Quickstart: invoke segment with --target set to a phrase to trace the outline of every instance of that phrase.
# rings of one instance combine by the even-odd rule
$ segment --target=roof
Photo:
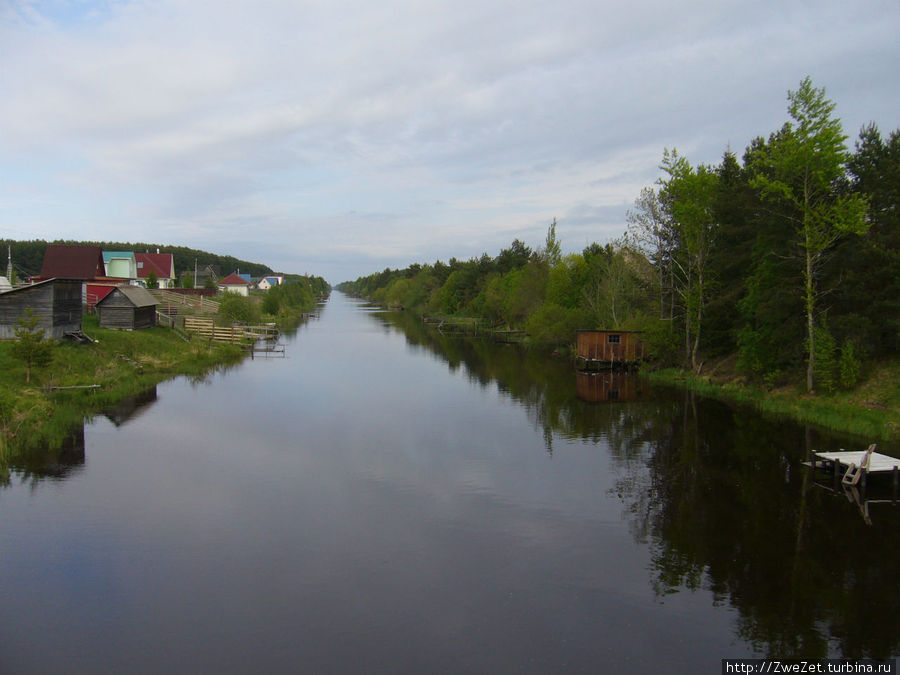
[[[48,244],[44,257],[43,264],[40,276],[45,279],[54,277],[86,280],[105,276],[105,269],[102,251],[99,246],[92,246],[61,244]]]
[[[0,276],[0,293],[12,290],[12,286],[9,281],[5,276]]]
[[[147,290],[138,286],[129,286],[124,285],[116,287],[113,291],[96,304],[101,305],[117,291],[121,293],[136,307],[154,306],[159,304],[155,297]]]
[[[249,282],[240,276],[234,273],[232,273],[223,279],[219,280],[218,284],[223,285],[240,286],[249,285]]]
[[[156,274],[157,278],[173,278],[173,254],[169,253],[135,253],[135,258],[138,265],[138,278],[143,279],[149,277],[151,270]]]
[[[133,252],[124,252],[106,251],[102,252],[104,262],[108,262],[113,259],[117,259],[126,258],[128,259],[136,257]]]

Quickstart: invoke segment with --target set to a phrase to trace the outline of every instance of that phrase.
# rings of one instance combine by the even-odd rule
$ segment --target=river
[[[856,502],[801,464],[809,448],[861,447],[866,440],[843,438],[622,376],[578,376],[567,361],[529,356],[516,347],[444,336],[403,314],[388,314],[334,292],[318,319],[307,322],[286,340],[286,358],[256,358],[199,380],[175,379],[86,423],[65,450],[15,468],[0,495],[0,672],[656,672],[720,672],[722,658],[846,656],[888,658],[900,654],[900,510],[888,502]]]

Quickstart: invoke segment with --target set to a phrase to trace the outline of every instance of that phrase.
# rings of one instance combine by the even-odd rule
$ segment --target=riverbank
[[[201,378],[210,372],[236,364],[246,355],[246,351],[234,345],[216,344],[195,339],[187,343],[171,330],[161,327],[137,331],[119,331],[99,328],[96,316],[85,316],[83,322],[85,333],[95,339],[96,343],[77,344],[63,341],[54,345],[52,362],[46,367],[33,370],[30,383],[26,383],[25,364],[12,354],[13,341],[0,342],[0,368],[4,374],[0,387],[0,468],[33,448],[59,445],[71,428],[107,408],[164,380],[181,375]]]
[[[799,422],[812,424],[837,431],[846,432],[873,440],[900,440],[900,360],[871,363],[859,385],[850,391],[811,395],[799,384],[769,389],[745,383],[728,371],[701,376],[675,369],[643,372],[643,376],[651,382],[682,387],[710,397],[731,402],[750,405],[762,412],[786,416]]]

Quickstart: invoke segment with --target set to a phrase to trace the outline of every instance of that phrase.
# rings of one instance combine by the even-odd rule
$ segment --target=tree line
[[[160,252],[172,254],[176,273],[180,274],[186,271],[193,273],[196,264],[202,269],[208,265],[216,267],[226,275],[238,269],[253,276],[262,276],[274,273],[271,268],[263,264],[241,260],[231,256],[217,254],[181,246],[169,246],[157,244],[58,240],[51,242],[40,240],[17,241],[13,240],[0,240],[1,253],[5,255],[9,246],[16,275],[20,278],[39,275],[48,243],[63,244],[95,245],[106,251]],[[1,265],[4,270],[1,274],[5,274],[5,265]]]
[[[735,355],[738,370],[770,385],[801,374],[809,391],[854,386],[862,360],[897,355],[900,337],[900,128],[885,138],[874,123],[863,127],[852,151],[826,92],[807,78],[788,94],[788,121],[767,137],[753,138],[740,158],[728,148],[717,165],[693,164],[675,149],[663,151],[659,179],[638,194],[621,239],[604,245],[593,243],[578,254],[562,255],[554,220],[543,245],[533,250],[517,239],[499,255],[390,269],[339,285],[341,290],[422,313],[475,316],[527,331],[533,344],[556,347],[572,344],[576,328],[641,329],[658,362],[701,370],[706,359]]]

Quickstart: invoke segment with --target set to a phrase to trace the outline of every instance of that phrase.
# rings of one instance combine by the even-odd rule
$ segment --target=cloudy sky
[[[515,238],[539,246],[553,217],[565,251],[621,236],[627,212],[641,188],[655,182],[663,149],[675,147],[693,163],[717,163],[728,146],[740,155],[752,137],[766,136],[787,121],[786,96],[807,75],[833,99],[851,145],[863,124],[874,120],[885,133],[900,127],[900,7],[896,0],[589,1],[403,0],[0,0],[0,238],[120,240],[191,246],[268,264],[278,271],[318,274],[335,283],[389,267],[497,253]]]

